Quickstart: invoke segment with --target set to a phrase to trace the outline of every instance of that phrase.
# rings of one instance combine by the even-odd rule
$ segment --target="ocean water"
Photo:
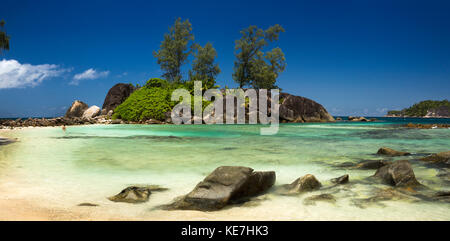
[[[383,220],[450,220],[450,203],[406,199],[371,202],[363,201],[390,187],[368,180],[375,170],[360,170],[338,167],[342,163],[381,159],[395,160],[400,158],[388,158],[375,155],[378,149],[384,146],[413,153],[410,157],[399,157],[411,161],[418,180],[432,191],[450,190],[449,180],[438,176],[446,170],[425,165],[417,159],[428,154],[450,150],[450,129],[434,129],[426,130],[399,128],[400,124],[411,122],[427,122],[431,120],[383,119],[379,122],[355,123],[281,124],[278,135],[268,136],[259,136],[260,125],[99,125],[68,127],[65,133],[59,128],[29,128],[20,130],[0,132],[3,137],[18,138],[18,142],[0,147],[0,189],[4,199],[27,200],[47,210],[63,210],[68,212],[81,213],[93,219],[112,219],[116,218],[158,220]],[[223,165],[249,166],[258,171],[276,171],[277,179],[275,186],[289,183],[306,174],[314,174],[324,187],[317,191],[294,196],[284,196],[271,191],[246,204],[233,206],[217,212],[179,211],[162,211],[157,206],[169,203],[175,198],[189,192],[195,185],[216,168]],[[170,189],[165,192],[154,192],[147,203],[137,205],[111,202],[106,197],[116,194],[126,187],[134,185],[159,185]],[[309,206],[303,201],[308,197],[322,193],[332,193],[336,198],[336,203],[318,202]],[[350,174],[350,184],[332,188],[329,180],[345,174]],[[99,207],[78,207],[77,203],[96,203]],[[449,123],[450,119],[439,119],[434,122]]]

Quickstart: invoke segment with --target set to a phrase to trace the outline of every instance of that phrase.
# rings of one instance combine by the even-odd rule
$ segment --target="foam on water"
[[[450,204],[433,202],[388,201],[362,207],[355,204],[357,200],[372,196],[375,190],[388,188],[384,185],[369,183],[365,179],[374,174],[374,170],[360,170],[336,168],[337,163],[356,162],[367,159],[380,159],[375,153],[380,146],[417,153],[410,158],[418,180],[434,190],[449,190],[448,182],[437,177],[438,169],[427,167],[415,159],[421,155],[450,150],[450,129],[421,130],[393,128],[387,124],[282,124],[276,136],[259,136],[259,125],[203,125],[199,126],[153,125],[121,125],[68,127],[65,133],[58,128],[41,128],[2,132],[1,136],[19,138],[19,142],[0,147],[0,189],[8,198],[34,200],[49,208],[77,209],[76,204],[87,202],[101,204],[94,211],[109,215],[141,219],[202,219],[313,220],[319,219],[342,220],[368,219],[375,220],[450,220]],[[324,190],[292,197],[281,196],[272,193],[259,197],[257,201],[212,213],[154,210],[158,205],[167,204],[176,197],[187,193],[212,170],[221,165],[234,165],[249,166],[257,170],[275,170],[277,175],[277,185],[286,184],[307,173],[314,174],[325,186],[330,185],[329,179],[348,173],[353,184],[333,191],[338,201],[334,204],[319,202],[314,205],[306,205],[302,202],[309,196],[330,191]],[[106,198],[133,184],[154,184],[169,188],[167,192],[153,193],[148,204],[133,205],[109,202]]]

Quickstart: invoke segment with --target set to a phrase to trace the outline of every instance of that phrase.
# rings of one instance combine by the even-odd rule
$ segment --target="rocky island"
[[[168,101],[168,97],[171,92],[158,86],[163,82],[168,85],[168,83],[163,80],[155,78],[149,80],[146,86],[140,87],[136,87],[130,84],[126,84],[120,83],[115,85],[108,91],[101,110],[98,106],[90,106],[82,101],[78,100],[74,101],[67,111],[65,116],[47,119],[45,118],[34,118],[10,120],[0,120],[0,128],[13,127],[28,127],[74,125],[101,124],[171,124],[170,112],[173,105]],[[280,122],[287,123],[322,122],[334,122],[335,120],[322,105],[310,99],[285,93],[280,93]],[[164,95],[164,98],[155,98],[155,95],[160,95]],[[133,112],[132,116],[125,115],[122,113],[128,113]],[[248,116],[248,105],[246,109]],[[141,106],[136,109],[136,105]],[[118,107],[119,112],[115,112]],[[236,115],[236,106],[234,106]],[[160,108],[164,106],[167,108]]]
[[[402,110],[392,110],[388,111],[386,117],[408,117],[431,118],[450,118],[450,102],[447,100],[438,101],[426,100],[427,101],[422,101]]]

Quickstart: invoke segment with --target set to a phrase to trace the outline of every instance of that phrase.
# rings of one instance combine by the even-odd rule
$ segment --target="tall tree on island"
[[[284,71],[286,64],[284,54],[280,48],[275,48],[267,52],[263,52],[264,48],[268,46],[270,42],[278,40],[280,33],[285,31],[280,25],[277,24],[265,30],[260,29],[256,26],[251,26],[241,31],[241,39],[236,41],[235,51],[236,59],[234,67],[233,79],[238,83],[241,88],[245,86],[251,86],[258,89],[263,88],[268,89],[277,88],[275,84],[280,73]]]
[[[191,32],[192,30],[192,26],[189,20],[181,21],[181,18],[177,18],[174,25],[169,28],[169,33],[164,34],[164,39],[161,44],[159,50],[153,53],[157,59],[157,63],[160,64],[161,68],[164,72],[162,76],[170,82],[182,82],[182,76],[181,67],[187,60],[192,51],[189,46],[190,41],[194,41],[194,36]]]
[[[192,70],[189,71],[189,79],[192,81],[196,80],[201,81],[203,88],[208,89],[215,87],[215,81],[216,77],[221,71],[217,63],[214,62],[217,56],[217,53],[211,43],[207,43],[204,47],[196,44],[194,47],[194,55],[195,59],[193,61]]]
[[[9,42],[10,36],[7,35],[4,29],[5,22],[6,21],[2,20],[0,22],[0,52],[1,54],[3,50],[9,50]]]

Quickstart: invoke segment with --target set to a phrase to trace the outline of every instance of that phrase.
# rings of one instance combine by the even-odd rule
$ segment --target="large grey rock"
[[[66,118],[82,117],[84,113],[89,107],[86,103],[85,103],[81,101],[77,100],[73,102],[71,106],[67,111],[65,115]]]
[[[101,113],[101,109],[97,106],[94,105],[94,106],[89,107],[83,114],[82,118],[88,118],[88,119],[97,117]]]
[[[104,103],[101,109],[105,109],[105,113],[107,113],[112,110],[113,112],[115,108],[121,104],[134,92],[135,88],[132,84],[128,84],[120,83],[115,85],[114,85],[108,92],[105,98]]]
[[[390,148],[385,147],[381,147],[378,151],[377,154],[381,155],[396,156],[406,156],[411,154],[407,152],[397,151]]]
[[[254,172],[252,168],[237,166],[223,166],[216,169],[201,182],[188,194],[167,207],[167,208],[172,209],[198,210],[205,211],[217,210],[222,208],[229,204],[239,202],[267,191],[275,182],[276,177],[274,172]]]
[[[316,102],[307,98],[291,95],[287,93],[280,93],[280,104],[279,113],[280,119],[286,120],[290,122],[334,122],[335,120],[327,111],[323,106]]]
[[[378,169],[374,175],[374,177],[380,179],[383,183],[394,186],[413,187],[421,184],[416,180],[414,172],[408,160],[399,160],[388,164]]]

